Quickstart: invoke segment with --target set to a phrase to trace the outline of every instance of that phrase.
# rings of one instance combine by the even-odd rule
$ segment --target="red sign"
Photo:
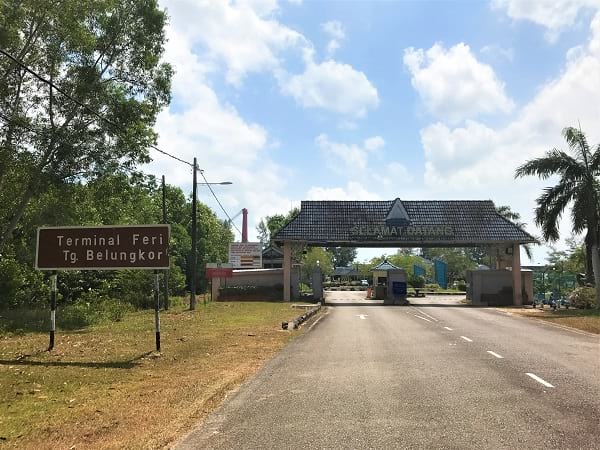
[[[231,278],[233,275],[233,270],[230,268],[207,268],[206,271],[206,277],[209,278]]]
[[[38,229],[37,243],[36,266],[37,270],[102,270],[141,269],[152,270],[169,268],[169,243],[170,225],[128,225],[126,226],[67,227],[51,227]]]

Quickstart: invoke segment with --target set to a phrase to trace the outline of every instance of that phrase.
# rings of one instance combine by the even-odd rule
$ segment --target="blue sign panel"
[[[392,282],[392,291],[394,295],[402,295],[406,296],[407,292],[407,283],[405,282],[394,282],[396,281]]]
[[[425,277],[426,276],[426,272],[425,268],[422,267],[417,265],[413,265],[413,269],[415,277],[416,276],[421,276]]]
[[[435,281],[438,285],[444,289],[447,289],[447,264],[443,261],[435,259],[434,262]]]

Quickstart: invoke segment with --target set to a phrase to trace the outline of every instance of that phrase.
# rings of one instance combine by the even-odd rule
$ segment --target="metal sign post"
[[[156,345],[156,351],[159,352],[161,351],[160,332],[160,318],[159,314],[160,308],[160,281],[159,279],[160,275],[160,271],[155,271],[155,287],[154,291],[155,303],[155,323]]]
[[[48,351],[53,350],[54,346],[55,339],[56,321],[56,309],[57,287],[57,272],[53,271],[50,278],[51,282],[50,312],[50,320],[51,318],[50,331],[49,344]]]

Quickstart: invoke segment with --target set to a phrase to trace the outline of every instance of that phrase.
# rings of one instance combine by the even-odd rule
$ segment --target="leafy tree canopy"
[[[0,5],[0,48],[7,53],[0,56],[0,203],[0,249],[10,240],[31,200],[39,197],[43,192],[66,183],[84,179],[93,179],[123,171],[131,171],[137,163],[148,161],[148,147],[157,138],[152,129],[157,113],[170,101],[170,82],[172,71],[169,65],[160,62],[163,50],[166,14],[158,8],[156,0],[62,0],[59,7],[44,0],[3,1]],[[69,99],[59,90],[78,100],[84,107]]]
[[[597,305],[600,309],[600,148],[600,144],[593,148],[588,144],[586,136],[581,130],[568,126],[562,133],[569,147],[569,152],[557,149],[550,150],[542,157],[528,161],[516,169],[515,177],[536,176],[542,179],[558,176],[558,184],[546,187],[536,201],[535,218],[536,224],[541,227],[544,239],[551,242],[558,240],[560,236],[558,226],[563,213],[570,207],[573,233],[585,233],[586,257],[586,278],[589,283],[595,282],[597,294]]]

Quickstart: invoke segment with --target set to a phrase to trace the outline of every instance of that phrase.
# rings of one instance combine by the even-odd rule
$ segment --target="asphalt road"
[[[600,339],[596,336],[566,330],[525,318],[510,316],[494,309],[460,307],[454,300],[430,298],[422,299],[414,306],[384,306],[358,300],[364,293],[338,292],[329,294],[327,313],[314,324],[309,323],[310,331],[286,347],[253,378],[232,395],[199,427],[178,444],[177,449],[268,449],[272,448],[349,449],[377,448],[444,449],[498,448],[517,449],[600,449]]]

